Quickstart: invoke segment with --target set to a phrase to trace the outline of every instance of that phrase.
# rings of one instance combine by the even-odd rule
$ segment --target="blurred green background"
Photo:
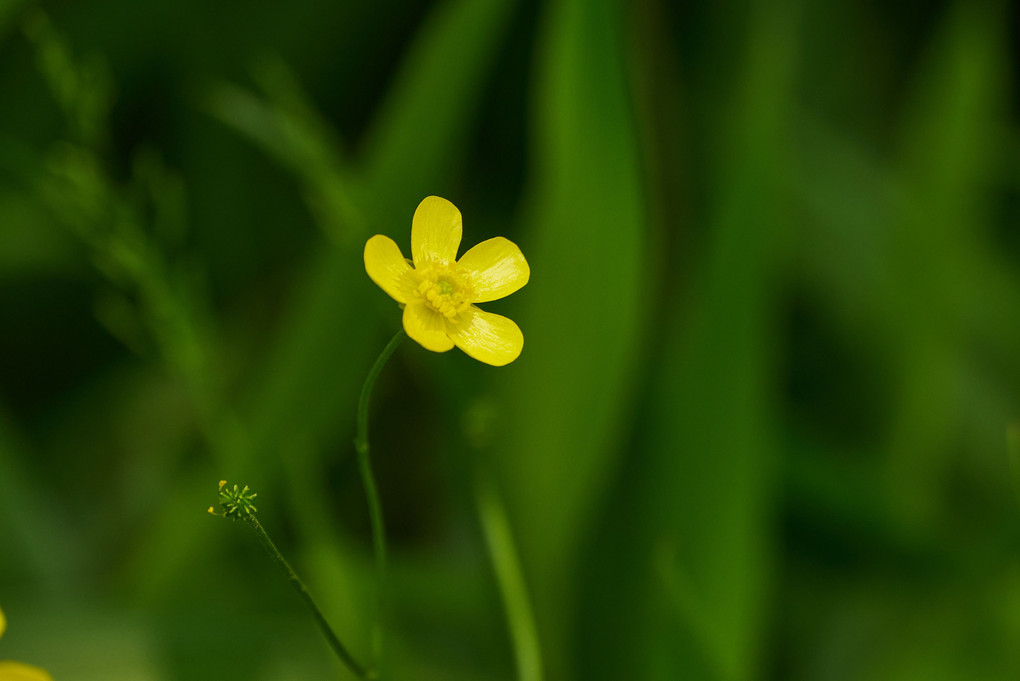
[[[499,234],[518,242],[532,266],[529,286],[485,308],[515,318],[527,338],[522,358],[502,370],[405,342],[383,372],[372,405],[373,452],[392,548],[384,679],[565,681],[603,679],[878,681],[1020,679],[1020,521],[1005,432],[1020,411],[1020,142],[1015,5],[995,1],[909,2],[503,0],[243,2],[0,1],[0,602],[10,622],[0,655],[47,667],[58,680],[350,679],[246,528],[206,515],[222,477],[257,489],[261,519],[359,659],[368,659],[373,586],[371,543],[352,442],[360,381],[400,321],[399,309],[364,273],[361,248],[371,234],[388,234],[407,252],[414,207],[430,193],[451,199],[464,213],[464,248]]]

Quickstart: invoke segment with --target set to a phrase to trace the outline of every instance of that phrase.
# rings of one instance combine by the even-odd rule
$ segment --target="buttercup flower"
[[[46,672],[36,667],[12,661],[0,661],[0,681],[52,681],[52,677]],[[6,621],[2,610],[0,610],[0,636],[1,638],[6,627]]]
[[[412,260],[406,260],[395,242],[387,236],[377,234],[367,241],[364,253],[366,271],[372,280],[403,307],[403,327],[410,337],[427,349],[443,353],[456,346],[475,359],[494,366],[507,365],[518,357],[523,347],[523,335],[518,326],[508,318],[481,310],[474,305],[502,298],[525,286],[530,276],[530,269],[520,249],[506,238],[496,237],[480,243],[467,251],[460,259],[456,258],[462,235],[462,216],[452,202],[431,195],[420,203],[413,216],[411,235]]]

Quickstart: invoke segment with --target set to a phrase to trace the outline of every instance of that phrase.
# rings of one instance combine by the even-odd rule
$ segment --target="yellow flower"
[[[403,327],[410,337],[427,349],[443,353],[456,346],[475,359],[494,366],[507,365],[518,357],[523,347],[523,334],[512,320],[480,309],[473,305],[502,298],[518,290],[529,281],[530,269],[520,249],[512,242],[502,237],[492,238],[471,248],[458,261],[456,257],[462,235],[462,219],[459,211],[450,201],[430,195],[420,203],[413,216],[411,239],[412,261],[406,260],[395,242],[384,235],[374,235],[366,244],[364,255],[366,271],[372,280],[403,307]]]
[[[47,672],[35,667],[16,662],[8,661],[0,661],[0,681],[52,681],[52,677]],[[1,638],[6,627],[6,620],[1,609],[0,611],[0,636]]]

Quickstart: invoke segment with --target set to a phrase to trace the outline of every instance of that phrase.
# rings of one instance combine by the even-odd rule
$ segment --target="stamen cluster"
[[[474,298],[474,294],[469,274],[459,270],[455,265],[437,263],[422,269],[420,282],[414,293],[415,297],[421,300],[431,309],[447,318],[452,320],[469,307]]]

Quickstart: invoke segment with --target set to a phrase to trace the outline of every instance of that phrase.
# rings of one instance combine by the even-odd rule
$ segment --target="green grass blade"
[[[781,275],[790,241],[790,216],[784,212],[783,190],[790,172],[787,138],[794,97],[794,71],[798,53],[797,12],[788,4],[779,4],[750,18],[747,48],[735,95],[720,116],[717,190],[709,205],[709,235],[704,258],[693,281],[691,309],[675,308],[651,410],[648,436],[649,460],[642,476],[638,504],[650,544],[646,546],[645,617],[639,621],[633,657],[648,677],[744,681],[757,675],[770,573],[770,536],[775,503],[773,417]]]
[[[588,3],[567,0],[549,3],[543,18],[543,34],[538,53],[539,79],[536,90],[534,183],[522,244],[533,272],[530,284],[513,301],[526,340],[522,358],[504,371],[515,428],[503,444],[500,462],[511,516],[532,590],[549,678],[565,678],[570,665],[566,648],[575,564],[580,542],[613,469],[622,427],[627,418],[632,376],[638,357],[644,313],[642,292],[648,290],[647,226],[638,160],[637,143],[623,71],[618,5],[611,1]]]
[[[472,117],[490,67],[516,4],[513,0],[494,0],[490,2],[474,2],[470,0],[449,0],[440,4],[408,51],[401,69],[369,132],[361,159],[373,199],[381,209],[418,201],[426,195],[441,193],[470,136]],[[377,231],[386,223],[374,224]],[[397,212],[395,217],[404,218],[403,212]]]

